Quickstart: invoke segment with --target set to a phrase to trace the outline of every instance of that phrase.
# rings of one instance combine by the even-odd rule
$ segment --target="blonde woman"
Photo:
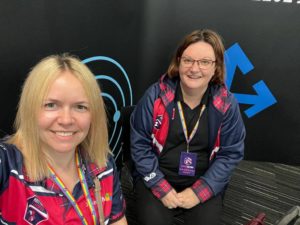
[[[29,74],[24,84],[19,103],[15,124],[16,132],[5,141],[0,143],[0,220],[5,224],[32,225],[86,224],[92,225],[101,224],[127,225],[126,219],[124,215],[125,205],[121,191],[116,169],[108,144],[107,122],[104,104],[98,84],[90,70],[75,57],[64,54],[49,56],[38,63]]]

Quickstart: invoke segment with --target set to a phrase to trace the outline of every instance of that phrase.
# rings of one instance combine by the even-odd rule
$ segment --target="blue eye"
[[[88,111],[88,107],[84,105],[76,105],[76,110],[80,112],[84,112]]]
[[[45,103],[44,106],[45,109],[51,110],[56,108],[57,106],[57,104],[52,102],[48,102],[50,103]]]

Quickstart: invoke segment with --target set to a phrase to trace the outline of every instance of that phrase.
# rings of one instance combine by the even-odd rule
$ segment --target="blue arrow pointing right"
[[[240,94],[234,93],[234,95],[237,99],[239,103],[244,104],[250,104],[254,105],[252,106],[245,111],[245,114],[250,118],[263,110],[276,103],[277,101],[268,88],[264,81],[260,81],[253,85],[254,90],[256,91],[257,95],[244,94]]]

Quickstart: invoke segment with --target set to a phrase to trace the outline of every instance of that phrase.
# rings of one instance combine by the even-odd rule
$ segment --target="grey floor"
[[[291,166],[274,163],[247,161],[243,160],[235,170],[225,196],[224,203],[224,210],[222,218],[222,225],[244,225],[259,212],[264,212],[266,215],[265,224],[275,224],[276,221],[283,216],[286,211],[296,205],[300,205],[300,167]],[[128,171],[125,166],[122,170],[122,186],[125,198],[127,202],[127,216],[129,225],[137,225],[134,207],[134,196]],[[183,224],[179,219],[174,222],[175,225]]]
[[[300,167],[291,166],[280,164],[262,162],[242,161],[234,173],[225,197],[224,206],[223,225],[245,224],[245,221],[254,216],[259,212],[263,212],[266,213],[265,224],[275,224],[276,221],[283,216],[286,211],[296,205],[300,205]]]

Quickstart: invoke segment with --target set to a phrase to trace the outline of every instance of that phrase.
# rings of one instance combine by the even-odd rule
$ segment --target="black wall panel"
[[[300,143],[300,106],[299,102],[300,92],[300,66],[299,62],[300,43],[300,1],[290,0],[169,0],[162,1],[156,0],[91,0],[87,1],[71,0],[50,1],[42,0],[1,0],[0,5],[0,123],[1,135],[13,133],[12,127],[21,85],[30,69],[42,58],[50,54],[69,52],[78,55],[86,63],[98,77],[105,96],[111,121],[110,132],[112,149],[118,153],[120,137],[119,110],[125,105],[135,104],[148,86],[159,78],[166,70],[175,48],[184,35],[195,29],[208,28],[216,30],[223,36],[229,59],[227,63],[230,81],[230,89],[238,98],[247,130],[246,149],[246,159],[294,164],[300,164],[300,156],[298,150]],[[259,95],[256,88],[262,91]],[[270,95],[263,99],[262,95]],[[242,69],[250,65],[247,70]],[[252,114],[246,113],[252,110]]]

